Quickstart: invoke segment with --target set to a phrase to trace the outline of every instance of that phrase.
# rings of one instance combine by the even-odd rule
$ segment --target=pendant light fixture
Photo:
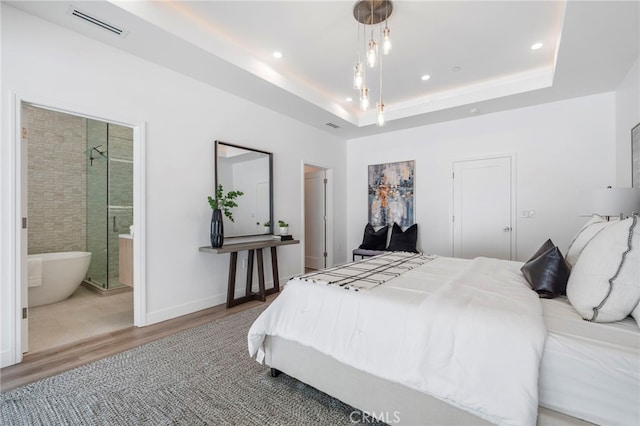
[[[374,39],[373,36],[373,32],[372,30],[372,35],[368,45],[367,62],[370,68],[372,68],[376,66],[377,62],[377,44]]]
[[[363,64],[360,58],[360,23],[358,23],[357,35],[356,54],[356,63],[354,67],[354,74],[353,81],[354,89],[361,90],[363,85],[364,79],[364,69]],[[358,22],[359,20],[359,14],[358,16]]]
[[[360,49],[361,45],[360,36],[360,24],[363,24],[364,43],[363,47],[363,56],[366,60],[368,67],[373,68],[379,65],[379,87],[377,107],[377,125],[381,127],[385,123],[382,87],[382,57],[379,53],[379,46],[382,46],[382,54],[387,56],[391,51],[391,44],[390,31],[387,21],[393,10],[393,6],[391,0],[359,0],[355,5],[353,11],[354,18],[358,21],[358,35],[357,40],[356,63],[354,67],[353,86],[360,94],[360,109],[366,111],[370,106],[369,91],[366,82],[364,66],[361,60]],[[367,26],[371,26],[370,38],[367,42],[366,33]],[[379,25],[378,31],[374,31],[374,25]],[[373,37],[378,32],[378,38]]]
[[[377,61],[378,50],[378,46],[373,36],[373,27],[371,30],[371,37],[369,41],[368,46],[367,61],[370,68],[375,68]],[[374,1],[372,0],[368,3],[370,3],[370,9],[371,11],[370,16],[373,17],[373,13]]]
[[[381,56],[379,66],[380,66],[379,73],[379,100],[377,104],[377,115],[376,124],[380,127],[384,126],[385,122],[384,111],[384,106],[382,98],[383,89],[383,61]],[[382,30],[381,35],[382,37]]]
[[[360,106],[361,110],[366,111],[369,107],[370,102],[369,101],[368,88],[363,83],[360,94]]]
[[[385,27],[383,31],[383,37],[382,35],[383,43],[383,53],[384,55],[388,55],[391,51],[392,46],[391,41],[390,34],[390,30],[387,25],[385,19]]]

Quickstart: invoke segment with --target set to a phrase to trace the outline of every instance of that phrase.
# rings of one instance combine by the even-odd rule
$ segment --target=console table
[[[271,238],[252,241],[234,242],[225,242],[221,248],[212,248],[207,246],[198,248],[200,252],[219,254],[230,253],[227,298],[226,307],[229,308],[233,306],[253,300],[258,300],[265,301],[267,295],[280,291],[277,261],[277,254],[276,250],[278,246],[295,244],[299,244],[299,240],[290,240],[282,241],[278,239]],[[237,264],[237,255],[239,251],[244,251],[248,251],[246,286],[245,296],[234,299]],[[274,284],[273,288],[265,289],[263,257],[263,248],[271,248],[271,260]],[[254,256],[257,251],[258,281],[259,293],[252,292],[253,267]]]

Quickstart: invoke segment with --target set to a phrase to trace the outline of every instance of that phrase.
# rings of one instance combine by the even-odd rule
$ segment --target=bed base
[[[393,382],[368,374],[339,362],[332,358],[313,349],[288,340],[273,336],[267,336],[264,343],[265,351],[265,362],[271,369],[271,376],[275,377],[282,372],[344,402],[386,422],[393,425],[485,425],[492,424],[485,420],[436,398]],[[586,425],[591,424],[580,420],[539,406],[538,425]]]

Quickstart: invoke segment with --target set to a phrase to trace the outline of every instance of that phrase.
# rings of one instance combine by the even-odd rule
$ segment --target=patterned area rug
[[[283,374],[273,379],[267,367],[259,364],[248,356],[246,336],[250,326],[264,308],[260,306],[159,340],[46,379],[0,394],[0,425],[282,425],[350,425],[364,416],[353,414],[353,408],[317,390]]]

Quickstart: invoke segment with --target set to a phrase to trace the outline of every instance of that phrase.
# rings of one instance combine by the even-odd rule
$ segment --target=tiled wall
[[[25,105],[22,109],[22,124],[27,130],[26,142],[28,146],[28,253],[40,253],[66,251],[86,251],[86,157],[85,152],[86,122],[84,118]]]

